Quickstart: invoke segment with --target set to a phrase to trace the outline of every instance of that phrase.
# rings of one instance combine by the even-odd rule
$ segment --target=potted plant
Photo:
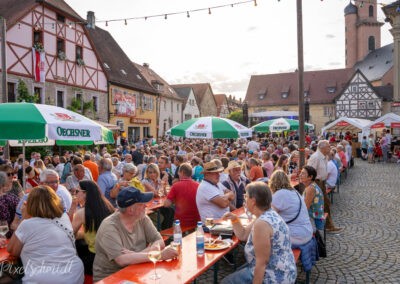
[[[33,48],[37,51],[41,53],[42,52],[44,52],[44,48],[42,43],[38,42],[36,42],[33,46]]]
[[[78,58],[76,61],[76,63],[80,66],[84,66],[85,64],[84,60],[82,58]]]
[[[64,51],[59,51],[57,55],[58,55],[58,59],[62,61],[65,60],[66,60],[66,55]]]

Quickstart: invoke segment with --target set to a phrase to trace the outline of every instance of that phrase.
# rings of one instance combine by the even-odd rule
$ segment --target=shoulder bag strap
[[[298,217],[300,213],[302,206],[301,198],[300,197],[298,193],[296,191],[296,195],[297,195],[299,199],[299,204],[300,202],[299,207],[299,209],[295,217],[292,219],[286,222],[286,224],[288,224],[296,220]]]
[[[68,238],[70,239],[72,243],[74,248],[75,248],[75,237],[73,231],[70,230],[66,227],[58,220],[52,219],[52,223],[54,224],[66,234],[67,234]]]

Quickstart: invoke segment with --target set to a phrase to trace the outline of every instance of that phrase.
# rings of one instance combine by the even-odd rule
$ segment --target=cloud
[[[252,32],[257,30],[259,28],[255,26],[251,26],[249,27],[248,27],[246,31],[248,32]]]
[[[329,62],[328,65],[333,66],[337,66],[343,64],[340,62]]]
[[[325,37],[329,39],[332,39],[336,37],[335,35],[331,34],[326,34]]]

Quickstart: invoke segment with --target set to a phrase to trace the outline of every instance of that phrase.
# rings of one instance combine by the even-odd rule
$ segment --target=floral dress
[[[309,210],[308,208],[309,217],[313,219],[315,223],[317,229],[322,230],[324,227],[324,196],[321,189],[320,189],[318,185],[315,182],[309,185],[310,187],[314,188],[315,193],[314,198],[311,204]]]
[[[19,198],[15,195],[11,193],[7,193],[0,196],[0,220],[3,221],[7,221],[9,227],[14,219],[16,208],[19,202]],[[5,237],[10,238],[13,232],[11,228]]]
[[[268,223],[273,228],[273,235],[271,239],[271,255],[266,270],[263,283],[295,283],[297,275],[297,270],[293,254],[292,252],[288,227],[281,217],[273,209],[269,209],[258,218]],[[253,241],[253,227],[245,247],[245,256],[253,275],[254,275],[254,271],[256,262]]]

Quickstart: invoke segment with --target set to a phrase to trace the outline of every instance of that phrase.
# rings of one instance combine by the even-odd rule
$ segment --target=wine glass
[[[148,253],[148,257],[151,262],[153,262],[154,266],[154,274],[150,275],[150,279],[155,280],[160,279],[161,277],[161,275],[157,274],[156,269],[156,263],[161,257],[161,251],[159,243],[157,243],[152,245],[151,246],[150,250]]]
[[[210,234],[211,234],[211,228],[213,227],[214,223],[214,219],[210,217],[208,218],[206,218],[205,221],[205,225],[208,229]],[[210,240],[211,242],[211,239]]]
[[[6,234],[7,234],[9,230],[8,223],[6,220],[1,220],[0,223],[0,238],[6,239],[4,238],[6,238]],[[0,248],[2,247],[1,245]]]

